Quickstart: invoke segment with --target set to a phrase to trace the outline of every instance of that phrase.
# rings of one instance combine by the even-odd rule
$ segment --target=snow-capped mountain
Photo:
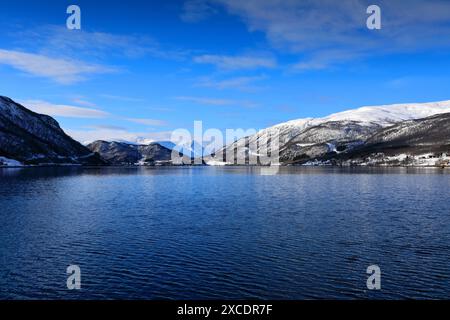
[[[449,164],[450,160],[450,113],[440,114],[421,119],[404,121],[383,129],[372,136],[362,145],[354,149],[347,153],[331,154],[328,157],[337,164],[362,165],[436,165]]]
[[[57,121],[48,116],[35,113],[21,105],[6,97],[0,96],[0,165],[17,165],[28,164],[32,165],[45,164],[104,164],[104,162],[98,155],[94,154],[88,149],[67,135],[60,127]]]
[[[278,139],[280,151],[280,163],[285,164],[292,164],[305,163],[313,159],[319,158],[333,152],[348,152],[354,148],[362,145],[373,135],[384,128],[406,121],[424,118],[439,114],[450,113],[450,101],[418,104],[401,104],[366,107],[337,113],[323,118],[311,118],[289,121],[261,131],[253,136],[244,138],[228,146],[218,154],[225,155],[231,152],[244,153],[248,157],[250,151],[260,155],[260,145],[267,145],[267,141]],[[226,163],[231,164],[235,163],[237,159],[225,159],[221,156],[208,158],[206,163]],[[258,146],[257,150],[249,151],[248,145]]]

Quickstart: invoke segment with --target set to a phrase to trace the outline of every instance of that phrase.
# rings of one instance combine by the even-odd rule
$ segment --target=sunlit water
[[[0,169],[0,299],[317,299],[450,298],[450,169],[372,169],[282,168],[279,173],[269,168],[144,168],[92,169],[86,168]],[[81,266],[82,291],[69,291],[66,286],[66,267],[73,264]],[[379,265],[382,272],[382,288],[379,292],[366,290],[367,266]]]

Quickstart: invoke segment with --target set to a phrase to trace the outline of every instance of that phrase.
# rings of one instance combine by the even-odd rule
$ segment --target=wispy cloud
[[[16,43],[22,46],[26,46],[33,42],[33,46],[39,48],[39,52],[46,54],[60,52],[70,56],[80,56],[101,59],[112,57],[129,58],[131,59],[149,56],[168,59],[182,59],[188,52],[177,48],[163,48],[158,41],[146,35],[132,34],[125,35],[101,32],[81,30],[74,32],[62,26],[50,25],[45,25],[31,30],[19,31],[11,34],[13,35]]]
[[[207,105],[224,106],[232,104],[232,100],[212,98],[200,97],[180,96],[179,97],[175,97],[176,100],[185,101],[200,104]]]
[[[296,52],[303,52],[309,50],[330,47],[337,45],[358,43],[365,37],[356,33],[366,28],[366,8],[365,1],[356,0],[346,1],[322,0],[310,0],[300,1],[290,0],[286,1],[272,0],[261,1],[255,0],[240,1],[236,0],[218,0],[214,3],[222,4],[230,13],[242,17],[250,32],[259,31],[265,33],[269,41],[277,48],[290,50]]]
[[[204,20],[209,17],[217,13],[218,10],[214,6],[207,2],[202,0],[189,0],[184,3],[182,12],[180,15],[181,20],[185,22],[198,22]]]
[[[75,106],[59,104],[53,104],[49,102],[38,100],[23,100],[25,101],[20,101],[24,106],[37,113],[43,114],[55,117],[80,118],[104,118],[110,115],[110,114],[104,111],[98,109],[84,108]]]
[[[137,98],[133,97],[123,96],[107,94],[101,94],[100,97],[107,99],[120,101],[129,102],[141,102],[145,101],[145,100],[141,98]]]
[[[85,108],[77,106],[62,104],[55,104],[50,102],[39,100],[23,100],[19,102],[29,109],[37,113],[48,115],[53,117],[74,118],[108,118],[115,121],[139,124],[149,127],[163,127],[169,124],[163,120],[144,118],[130,118],[112,114],[99,109],[89,108]],[[92,133],[92,131],[103,133],[120,132],[129,132],[125,127],[121,126],[106,124],[92,126],[86,128]],[[82,133],[78,132],[79,136]]]
[[[255,90],[256,88],[253,83],[266,79],[266,76],[244,76],[242,77],[237,77],[225,79],[220,79],[220,80],[212,78],[206,77],[202,78],[197,82],[197,86],[213,88],[221,90],[228,89],[235,89],[244,91],[248,91]]]
[[[124,120],[131,122],[148,126],[166,126],[167,124],[167,122],[162,120],[153,119],[141,118],[127,118]]]
[[[130,59],[143,58],[149,56],[164,59],[179,60],[187,58],[188,52],[180,49],[164,48],[156,41],[148,36],[126,35],[80,30],[75,33],[61,26],[48,25],[29,30],[22,30],[9,33],[15,48],[20,47],[20,50],[0,49],[0,64],[8,65],[27,74],[46,78],[65,85],[72,84],[89,79],[91,75],[98,74],[114,73],[124,70],[113,65],[110,58]]]
[[[326,69],[333,65],[336,65],[350,61],[354,61],[360,59],[367,54],[357,51],[351,52],[347,51],[335,50],[328,50],[326,51],[321,51],[314,53],[311,57],[304,59],[296,64],[293,65],[292,71],[300,71],[317,70],[321,70]]]
[[[224,99],[216,98],[202,97],[182,96],[178,96],[180,97],[175,97],[175,99],[182,101],[190,102],[196,104],[204,105],[221,106],[239,106],[248,108],[252,108],[257,106],[257,104],[253,102],[249,101],[240,100]]]
[[[200,56],[194,57],[194,62],[200,64],[210,64],[224,70],[245,70],[263,68],[275,68],[277,64],[276,60],[272,57],[254,56],[249,55],[247,56],[236,56],[214,55],[202,55]]]
[[[73,97],[72,102],[80,106],[94,108],[98,106],[94,103],[86,100],[82,98],[74,98]]]
[[[445,79],[440,79],[440,77],[429,77],[425,76],[407,75],[409,76],[398,77],[386,82],[385,86],[392,89],[405,89],[411,86],[415,85],[419,85],[426,86],[427,83],[437,82],[441,82],[444,83]]]
[[[37,54],[0,49],[0,64],[8,65],[29,75],[47,78],[62,84],[71,84],[85,79],[87,75],[110,73],[118,71],[112,68],[99,65],[89,64],[74,60],[55,58]]]
[[[292,0],[281,1],[277,0],[203,0],[206,4],[223,8],[228,12],[241,18],[250,32],[263,32],[272,47],[284,53],[297,54],[308,57],[302,59],[293,69],[300,70],[314,70],[323,69],[333,65],[349,61],[348,57],[359,58],[369,58],[375,55],[397,53],[406,53],[438,48],[448,48],[450,43],[442,40],[450,38],[450,2],[439,0],[408,0],[406,7],[404,1],[378,0],[376,4],[382,8],[382,29],[375,31],[367,30],[366,25],[366,9],[374,1],[364,0],[336,1],[332,0],[306,0],[302,1]],[[340,51],[340,56],[332,57],[329,51]],[[185,6],[185,11],[191,7]]]
[[[149,110],[159,112],[173,112],[174,110],[170,108],[164,107],[153,107],[149,108]]]
[[[101,124],[96,124],[98,125],[87,126],[86,128],[90,130],[94,129],[95,130],[106,130],[123,131],[127,131],[129,130],[125,127],[115,125]]]

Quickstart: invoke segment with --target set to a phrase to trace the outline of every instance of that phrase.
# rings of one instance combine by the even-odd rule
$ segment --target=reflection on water
[[[73,168],[0,169],[0,298],[13,299],[167,299],[211,299],[268,298],[272,299],[353,298],[448,298],[450,291],[450,208],[448,203],[450,180],[449,169],[377,168],[228,167],[224,168]],[[366,289],[366,268],[373,264],[380,265],[382,272],[382,290],[377,293]],[[82,272],[82,291],[66,290],[66,267],[72,264],[80,265]]]

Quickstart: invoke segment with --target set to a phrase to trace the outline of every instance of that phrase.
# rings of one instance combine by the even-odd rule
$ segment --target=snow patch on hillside
[[[379,153],[365,159],[349,160],[340,163],[338,164],[345,167],[354,166],[361,166],[363,167],[370,166],[393,167],[391,166],[412,167],[450,167],[450,155],[445,154],[438,155],[431,153],[422,154],[418,155],[402,154],[391,156],[386,156],[381,153]],[[329,160],[325,161],[314,159],[302,165],[305,166],[331,166],[336,164]]]
[[[272,128],[284,126],[294,126],[302,128],[327,122],[334,121],[354,121],[368,124],[372,123],[384,126],[388,126],[394,123],[402,121],[424,118],[439,114],[450,113],[450,100],[446,101],[427,103],[399,104],[376,106],[367,106],[352,110],[349,110],[333,114],[323,118],[311,118],[295,120],[280,124]]]
[[[205,161],[206,165],[211,166],[226,166],[231,164],[226,162],[214,160],[207,160],[209,161]]]
[[[22,163],[16,160],[7,158],[5,157],[0,157],[0,167],[4,166],[11,167],[20,167],[25,166]]]
[[[402,121],[424,118],[439,114],[450,113],[450,101],[446,101],[427,103],[399,104],[376,106],[368,106],[357,109],[340,112],[321,118],[309,118],[294,120],[276,125],[272,127],[261,131],[257,136],[262,137],[268,135],[274,136],[275,131],[282,134],[293,130],[294,134],[300,132],[310,127],[329,122],[348,121],[353,121],[365,125],[378,125],[386,127]]]

